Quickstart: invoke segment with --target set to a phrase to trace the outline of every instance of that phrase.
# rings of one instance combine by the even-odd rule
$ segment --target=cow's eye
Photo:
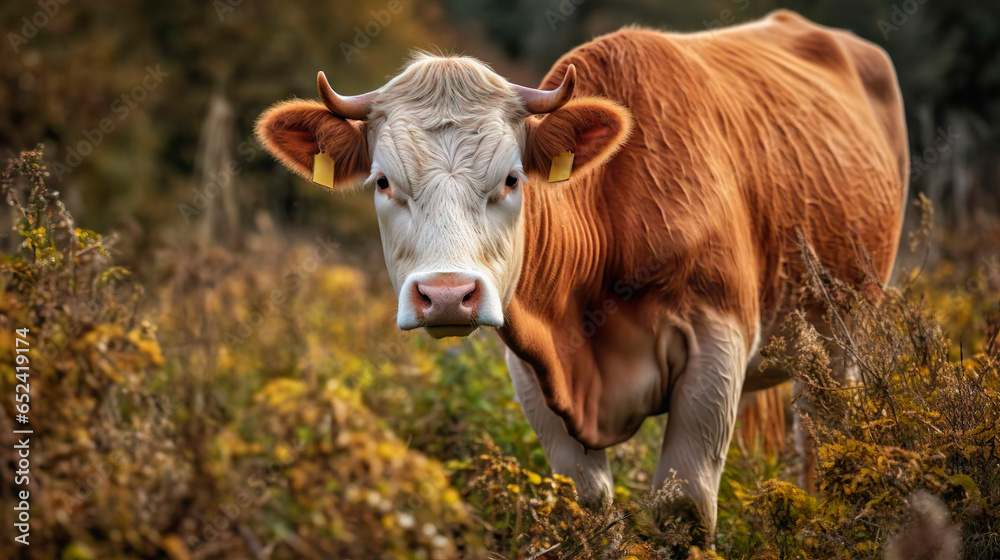
[[[517,186],[518,182],[518,177],[516,173],[512,173],[507,176],[505,183],[506,187],[513,188]]]
[[[387,178],[383,175],[376,180],[376,184],[377,188],[381,191],[387,190],[389,187],[389,182]]]

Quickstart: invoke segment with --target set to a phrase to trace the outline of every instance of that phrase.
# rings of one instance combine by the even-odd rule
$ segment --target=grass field
[[[905,273],[877,308],[820,274],[813,280],[830,295],[831,319],[851,325],[836,337],[862,363],[862,385],[836,388],[828,357],[811,326],[793,322],[786,337],[768,349],[776,357],[781,347],[805,387],[795,403],[809,407],[817,447],[819,495],[811,498],[793,484],[799,463],[789,439],[785,453],[767,454],[751,442],[731,448],[721,491],[715,552],[691,551],[684,519],[659,530],[651,522],[658,496],[647,493],[665,418],[649,419],[635,439],[612,450],[616,482],[614,511],[595,516],[576,505],[571,481],[550,474],[540,446],[515,401],[496,336],[484,331],[469,339],[436,341],[395,328],[395,302],[382,271],[362,264],[347,249],[323,240],[291,238],[263,222],[237,252],[181,242],[163,249],[142,279],[115,265],[105,236],[77,229],[54,193],[45,190],[40,156],[30,152],[7,168],[3,196],[12,198],[22,245],[0,264],[0,325],[5,333],[28,326],[33,347],[31,421],[38,442],[32,453],[32,546],[17,551],[22,557],[73,560],[128,558],[728,558],[883,558],[885,544],[908,523],[907,500],[921,489],[941,498],[961,536],[963,559],[1000,558],[1000,338],[1000,271],[990,267],[989,253],[964,259],[975,264],[960,270],[944,255],[932,268]],[[0,336],[0,376],[6,389],[17,384],[12,337]],[[4,397],[0,444],[9,449],[14,402]],[[0,522],[11,528],[15,498],[4,484]],[[926,233],[916,244],[916,255],[941,238]],[[971,247],[1000,247],[997,231],[977,233],[992,242]],[[14,462],[0,462],[0,479],[12,480]]]

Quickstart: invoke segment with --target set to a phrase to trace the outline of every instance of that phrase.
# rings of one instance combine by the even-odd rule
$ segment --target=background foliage
[[[995,3],[719,0],[702,2],[568,0],[545,2],[407,0],[392,14],[389,1],[287,3],[274,0],[152,3],[125,0],[114,4],[21,2],[0,5],[5,56],[0,57],[0,156],[12,161],[3,179],[3,196],[15,204],[0,213],[0,329],[30,326],[38,355],[31,405],[39,442],[31,549],[11,549],[5,534],[0,553],[27,558],[706,558],[880,558],[894,535],[920,519],[918,489],[940,497],[960,531],[964,559],[1000,556],[996,365],[1000,283],[998,118],[1000,114],[1000,11]],[[249,137],[253,121],[269,103],[290,96],[315,97],[315,70],[324,69],[339,92],[351,94],[376,88],[403,62],[409,49],[438,47],[477,55],[513,81],[533,86],[561,53],[595,35],[632,23],[676,30],[698,30],[758,18],[779,5],[868,38],[890,51],[903,89],[917,174],[910,193],[925,193],[935,216],[912,206],[913,252],[903,240],[895,286],[875,309],[817,275],[851,330],[837,336],[869,365],[864,385],[852,391],[830,389],[827,357],[807,325],[794,323],[783,343],[806,388],[795,403],[810,412],[819,450],[821,495],[810,498],[792,485],[800,466],[793,452],[765,452],[753,442],[734,442],[722,486],[716,553],[688,550],[684,524],[655,532],[650,514],[658,496],[646,495],[665,418],[649,419],[636,439],[615,448],[616,507],[605,516],[593,516],[574,504],[570,482],[549,475],[547,463],[513,396],[496,339],[486,333],[464,341],[438,341],[398,332],[368,193],[334,196],[295,178],[271,161]],[[11,527],[13,463],[4,454],[0,466],[0,526]],[[0,378],[6,396],[14,383],[12,339],[0,336]],[[4,397],[0,444],[10,449],[12,401]],[[946,151],[932,148],[942,129],[958,136]]]

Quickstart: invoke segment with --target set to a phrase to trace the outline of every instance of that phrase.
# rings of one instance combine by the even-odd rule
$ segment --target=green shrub
[[[32,449],[33,475],[45,482],[32,490],[32,547],[15,551],[25,558],[65,559],[167,557],[178,559],[331,557],[388,558],[702,559],[881,558],[887,543],[914,515],[906,503],[925,492],[941,498],[962,533],[963,559],[998,557],[1000,514],[1000,373],[1000,322],[989,322],[993,287],[971,294],[974,338],[956,345],[932,315],[963,294],[939,297],[942,279],[912,282],[908,291],[889,290],[872,301],[816,271],[812,289],[827,300],[834,344],[858,362],[862,375],[858,385],[838,386],[826,341],[798,314],[765,352],[804,382],[798,401],[816,442],[820,495],[812,498],[790,483],[789,461],[733,445],[722,481],[716,553],[689,547],[698,532],[682,515],[657,529],[652,512],[678,488],[673,481],[655,494],[646,491],[662,432],[663,420],[647,421],[636,439],[615,448],[616,502],[611,511],[597,515],[577,506],[571,480],[551,475],[536,438],[515,401],[496,337],[484,333],[465,341],[437,341],[396,331],[392,295],[372,285],[378,269],[356,264],[332,245],[293,240],[261,222],[238,253],[172,239],[144,273],[151,293],[110,259],[111,240],[76,227],[54,192],[47,190],[40,152],[25,152],[8,166],[0,184],[14,214],[18,245],[0,258],[0,329],[30,328],[33,352],[31,419],[38,445]],[[0,375],[6,388],[15,384],[12,337],[0,337]],[[11,524],[12,494],[0,493],[1,522]],[[13,430],[12,413],[0,416],[0,434]]]
[[[778,558],[880,558],[887,538],[901,527],[907,515],[906,499],[920,490],[942,498],[952,513],[954,523],[962,528],[963,558],[991,558],[1000,553],[994,528],[1000,523],[1000,449],[996,432],[1000,419],[1000,372],[996,356],[982,352],[965,361],[949,359],[950,343],[928,309],[908,299],[904,293],[891,288],[873,302],[815,268],[814,292],[826,299],[833,343],[859,367],[860,379],[856,385],[840,385],[833,379],[830,355],[815,328],[799,314],[790,318],[786,337],[774,340],[764,353],[795,374],[804,386],[797,403],[809,416],[807,423],[817,445],[820,502],[813,504],[794,489],[768,483],[746,497],[752,513],[746,527],[760,535],[756,544],[767,553]],[[784,522],[782,512],[797,512]]]

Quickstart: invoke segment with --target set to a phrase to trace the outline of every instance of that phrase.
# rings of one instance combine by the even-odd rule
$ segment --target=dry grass
[[[147,293],[108,257],[107,239],[76,229],[54,194],[45,189],[40,154],[26,153],[9,168],[2,181],[4,197],[15,197],[21,247],[2,258],[0,312],[3,330],[30,325],[37,351],[32,389],[32,423],[38,427],[37,487],[32,493],[32,547],[1,552],[28,558],[605,558],[880,558],[889,539],[914,516],[906,500],[920,491],[940,497],[960,532],[964,559],[997,558],[1000,516],[998,328],[974,302],[967,321],[985,326],[959,346],[945,335],[959,319],[946,310],[942,329],[937,306],[962,297],[941,287],[955,280],[925,273],[904,292],[891,290],[875,305],[816,270],[815,286],[830,298],[834,341],[862,366],[862,384],[845,388],[834,383],[827,342],[806,322],[796,318],[773,347],[792,348],[786,363],[806,385],[797,402],[809,411],[819,457],[820,497],[809,497],[792,484],[791,461],[733,445],[722,486],[717,554],[689,548],[694,529],[680,519],[666,531],[653,530],[652,515],[658,496],[645,493],[663,421],[650,421],[635,440],[617,448],[615,509],[597,516],[575,504],[571,481],[550,475],[536,438],[517,407],[495,338],[484,334],[465,341],[434,341],[396,331],[391,297],[368,282],[381,273],[357,268],[339,248],[289,240],[266,225],[245,239],[245,251],[233,253],[179,241],[155,255]],[[14,383],[11,337],[0,337],[0,374],[6,388]],[[2,486],[0,520],[9,527],[13,486]],[[973,301],[996,302],[999,291],[987,283]],[[0,434],[10,434],[9,414],[0,417]],[[2,480],[10,480],[10,463],[0,463]]]

